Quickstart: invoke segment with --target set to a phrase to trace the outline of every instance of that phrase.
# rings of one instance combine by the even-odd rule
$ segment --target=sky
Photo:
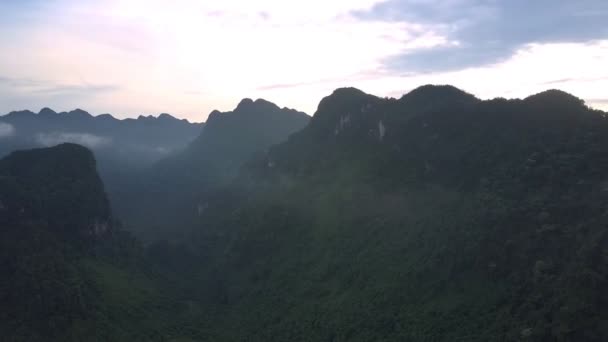
[[[200,123],[214,109],[225,111],[233,109],[241,98],[260,98],[313,114],[320,100],[338,87],[353,86],[377,96],[398,97],[423,84],[452,84],[483,99],[498,97],[524,97],[548,89],[557,88],[583,98],[591,108],[608,109],[608,0],[308,0],[304,1],[254,0],[0,0],[0,113],[23,109],[37,110],[47,106],[59,111],[81,108],[95,114],[110,113],[119,118],[165,113]]]

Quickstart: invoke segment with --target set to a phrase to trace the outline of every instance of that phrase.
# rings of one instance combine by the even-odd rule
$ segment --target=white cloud
[[[456,44],[432,26],[400,22],[362,20],[350,14],[353,10],[370,8],[382,0],[320,0],[298,1],[270,0],[251,1],[239,0],[210,1],[188,0],[95,0],[91,1],[59,0],[49,5],[41,17],[54,20],[39,20],[0,31],[0,44],[10,47],[12,54],[0,54],[0,75],[16,79],[41,79],[84,90],[76,94],[34,93],[29,88],[3,88],[5,110],[51,106],[61,111],[80,107],[93,111],[135,116],[147,112],[167,112],[201,122],[212,109],[231,110],[242,97],[265,98],[279,104],[313,113],[319,101],[337,87],[354,86],[378,95],[389,95],[428,83],[451,83],[484,98],[498,96],[525,96],[544,89],[558,87],[584,98],[602,99],[601,89],[606,89],[605,81],[584,81],[591,73],[605,75],[608,56],[605,41],[588,44],[547,44],[527,47],[504,63],[459,71],[416,75],[400,75],[386,69],[386,59],[405,52]],[[92,85],[114,85],[109,91],[89,91]],[[561,83],[546,84],[557,79],[568,80]]]
[[[608,104],[603,101],[607,96],[604,90],[608,88],[608,41],[599,41],[594,43],[546,44],[537,44],[529,45],[519,51],[509,60],[494,65],[451,72],[430,73],[411,76],[390,76],[358,82],[357,86],[376,95],[397,97],[423,84],[451,84],[467,91],[483,99],[488,99],[497,97],[520,98],[552,88],[564,90],[587,101],[589,105],[602,109],[608,109]]]
[[[56,132],[51,133],[41,133],[36,136],[36,141],[43,146],[54,146],[63,143],[73,143],[82,145],[92,149],[104,147],[111,144],[111,139],[107,137],[103,137],[88,133],[78,133]]]
[[[380,0],[292,1],[265,0],[259,1],[230,0],[219,2],[184,0],[169,2],[157,0],[122,0],[81,2],[61,0],[47,16],[54,18],[52,22],[36,23],[11,35],[0,35],[0,43],[11,47],[14,53],[0,56],[0,73],[15,78],[41,78],[68,85],[87,83],[119,85],[120,90],[109,93],[100,93],[86,99],[86,103],[69,104],[71,108],[80,106],[96,112],[154,112],[165,111],[186,115],[199,120],[213,109],[230,110],[242,97],[255,97],[257,89],[267,85],[318,81],[328,79],[348,79],[381,70],[385,56],[410,48],[445,44],[443,38],[418,26],[399,23],[364,22],[348,14],[354,9],[370,7]],[[302,109],[311,110],[318,100],[303,92],[307,105]],[[202,96],[192,96],[193,91],[206,94]],[[72,103],[84,100],[73,96]],[[301,103],[284,103],[293,107]],[[47,106],[45,102],[33,106]],[[273,100],[272,94],[263,94]]]
[[[6,123],[0,122],[0,139],[10,137],[14,135],[16,131],[13,125]]]

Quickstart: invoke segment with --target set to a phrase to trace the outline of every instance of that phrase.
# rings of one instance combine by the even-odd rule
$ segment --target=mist
[[[5,138],[14,136],[16,132],[16,130],[13,125],[6,123],[0,122],[0,138]]]
[[[108,146],[112,144],[112,138],[100,136],[89,133],[80,133],[58,132],[53,132],[51,133],[39,133],[35,138],[37,142],[43,146],[48,147],[64,143],[73,143],[82,145],[92,149],[96,149]]]

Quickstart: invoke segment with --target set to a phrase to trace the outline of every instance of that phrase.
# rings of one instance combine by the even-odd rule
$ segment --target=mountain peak
[[[377,97],[366,93],[356,88],[350,87],[345,88],[339,88],[333,91],[332,94],[322,99],[319,105],[319,110],[326,106],[342,105],[355,102],[367,101],[373,99],[378,99]]]
[[[471,104],[481,101],[474,96],[460,89],[450,85],[432,85],[430,84],[419,87],[404,95],[400,100],[400,101],[416,107],[435,107],[444,104],[452,104],[456,103],[465,104]]]
[[[285,140],[291,134],[305,127],[309,120],[308,116],[304,113],[285,108],[282,109],[273,103],[262,99],[252,100],[245,97],[233,111],[223,113],[217,110],[211,112],[199,137],[193,142],[185,153],[190,155],[193,161],[191,165],[200,169],[219,170],[235,172],[239,166],[256,152],[263,151],[269,147]]]
[[[334,90],[330,96],[365,96],[369,94],[367,94],[361,90],[357,88],[353,87],[341,87],[343,88],[338,88]]]
[[[534,95],[532,95],[524,99],[525,102],[535,105],[540,105],[554,107],[566,108],[581,107],[585,107],[584,101],[581,99],[571,94],[561,90],[555,89],[551,89]]]
[[[336,89],[328,96],[322,99],[318,107],[322,107],[322,105],[329,103],[341,103],[355,101],[372,97],[376,97],[366,93],[356,88],[352,87],[345,87]]]
[[[254,101],[250,98],[242,99],[235,109],[234,112],[266,112],[278,110],[281,109],[277,105],[269,101],[262,99],[258,99]]]
[[[255,103],[254,102],[252,99],[248,98],[245,98],[240,101],[235,110],[236,111],[240,111],[245,110],[252,107],[251,106]]]
[[[116,118],[114,118],[111,114],[105,113],[107,114],[102,114],[97,116],[97,119],[108,120],[116,120]]]
[[[78,108],[74,110],[67,113],[70,117],[83,118],[92,118],[92,115],[89,113],[81,109]]]
[[[158,117],[158,119],[167,120],[176,120],[176,118],[169,114],[165,113],[161,113]]]
[[[52,116],[57,114],[56,112],[51,109],[47,107],[43,108],[42,108],[38,114],[40,116]]]
[[[274,103],[261,98],[259,98],[254,101],[255,106],[256,105],[261,106],[269,106],[267,105],[277,106]]]
[[[315,131],[335,134],[335,130],[341,130],[352,123],[359,122],[364,118],[368,116],[368,111],[377,104],[381,99],[373,95],[368,94],[356,88],[340,88],[333,91],[332,94],[322,99],[315,114],[311,122],[311,126]]]
[[[208,125],[213,122],[219,120],[223,113],[218,110],[213,110],[208,116],[205,124]]]

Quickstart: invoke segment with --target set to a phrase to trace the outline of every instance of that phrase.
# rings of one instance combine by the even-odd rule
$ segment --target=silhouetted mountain
[[[114,234],[113,223],[103,187],[95,168],[95,161],[91,152],[83,147],[71,144],[64,144],[57,147],[15,152],[0,161],[0,280],[0,300],[9,310],[0,310],[0,332],[4,341],[47,341],[68,340],[75,323],[80,322],[80,327],[84,329],[86,321],[93,318],[98,300],[96,287],[91,281],[91,274],[84,269],[82,260],[93,255],[96,246]]]
[[[176,151],[183,148],[193,140],[200,132],[203,125],[177,119],[167,114],[161,114],[158,118],[141,116],[137,119],[130,119],[118,120],[108,114],[93,116],[87,112],[79,109],[68,112],[57,113],[48,108],[43,108],[38,114],[28,111],[13,112],[0,117],[0,123],[12,126],[12,132],[10,136],[0,136],[0,156],[18,148],[29,148],[51,146],[66,142],[77,143],[91,148],[105,165],[106,160],[134,164],[149,164],[167,156],[169,152]]]
[[[86,239],[106,232],[111,224],[110,207],[101,181],[97,173],[95,160],[92,153],[84,147],[73,144],[62,144],[55,147],[14,152],[0,161],[0,210],[2,214],[0,219],[4,224],[42,220],[46,226],[64,239],[71,238]]]
[[[111,216],[89,151],[74,145],[16,153],[0,162],[0,251],[0,301],[14,310],[0,310],[0,335],[7,340],[44,341],[355,341],[607,341],[608,267],[608,115],[591,109],[573,95],[554,90],[517,100],[498,99],[482,101],[452,86],[423,86],[397,99],[382,99],[351,88],[339,89],[322,100],[309,124],[303,114],[279,108],[265,101],[243,100],[232,113],[213,112],[200,136],[182,154],[163,160],[151,174],[142,174],[120,199],[141,233],[158,229],[165,239],[143,249],[116,229],[109,229],[110,244],[90,238],[90,224]],[[72,244],[71,236],[86,237]],[[0,131],[10,136],[10,127]]]
[[[307,125],[310,117],[304,113],[289,108],[280,108],[274,104],[260,98],[254,102],[250,99],[243,99],[233,111],[224,113],[217,111],[211,113],[202,132],[190,145],[179,158],[178,169],[184,169],[198,177],[201,172],[215,171],[217,177],[225,177],[226,173],[234,175],[243,162],[249,159],[257,152],[262,152],[271,146],[286,140],[289,135],[301,129]],[[171,158],[168,162],[175,162]]]
[[[608,265],[608,216],[605,209],[608,204],[608,120],[605,113],[589,109],[575,96],[552,90],[521,100],[479,100],[453,87],[424,86],[398,100],[377,98],[354,89],[339,89],[323,100],[309,125],[249,164],[238,181],[206,200],[198,225],[188,242],[205,251],[207,280],[220,288],[207,299],[215,299],[214,312],[224,312],[211,321],[207,337],[212,340],[309,341],[431,340],[436,341],[601,341],[606,340]]]
[[[146,175],[142,176],[139,189],[115,199],[115,208],[129,227],[135,226],[139,232],[145,235],[154,231],[174,226],[177,221],[182,222],[191,220],[198,212],[198,207],[210,189],[215,188],[231,180],[237,173],[243,163],[251,158],[257,153],[263,153],[271,146],[286,140],[289,135],[305,127],[311,117],[304,113],[291,109],[281,108],[270,102],[261,99],[255,100],[243,99],[233,111],[224,113],[212,111],[200,135],[182,152],[171,156],[161,161]],[[139,201],[142,197],[147,201],[143,204]],[[164,215],[168,211],[172,215]]]
[[[52,146],[66,142],[79,144],[88,147],[95,153],[100,173],[110,198],[115,202],[137,182],[141,172],[158,161],[182,150],[200,134],[203,124],[191,123],[186,120],[179,120],[168,114],[162,114],[157,117],[149,116],[141,116],[136,119],[119,120],[108,114],[94,116],[80,109],[68,112],[57,113],[48,108],[43,108],[38,114],[28,111],[13,112],[0,117],[0,157],[18,149]]]

